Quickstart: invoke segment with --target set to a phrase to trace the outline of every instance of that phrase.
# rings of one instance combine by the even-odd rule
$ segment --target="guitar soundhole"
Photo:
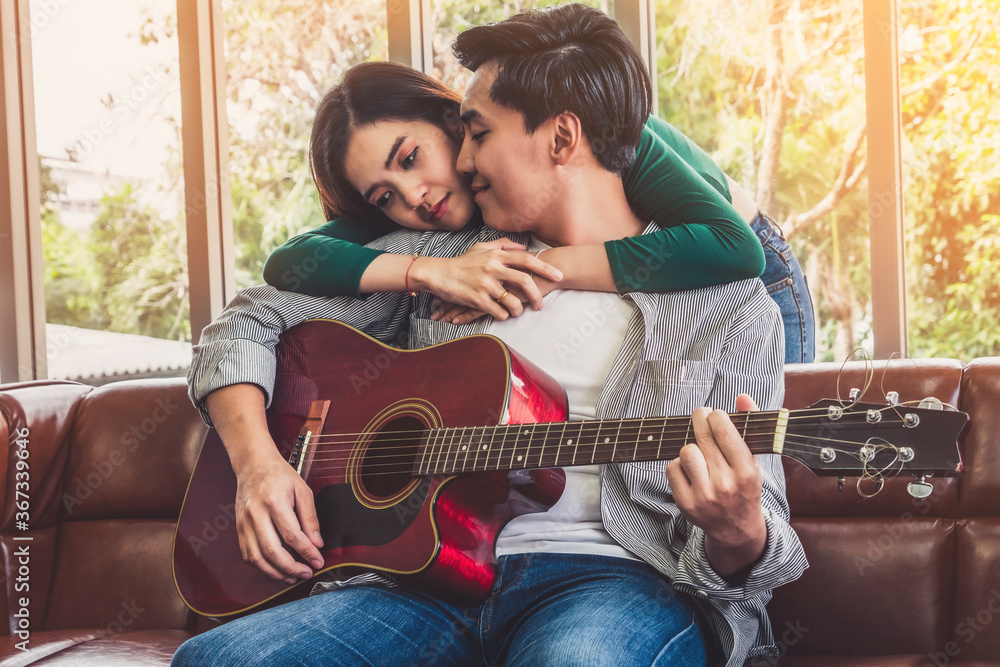
[[[421,421],[412,417],[401,417],[387,423],[382,431],[376,436],[368,447],[362,462],[361,481],[368,493],[376,497],[389,497],[399,492],[413,480],[412,474],[419,445],[420,436],[426,427]]]

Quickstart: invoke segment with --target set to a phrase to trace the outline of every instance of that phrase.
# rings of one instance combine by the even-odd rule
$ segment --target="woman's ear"
[[[554,117],[552,153],[551,157],[557,165],[567,165],[580,147],[584,138],[580,120],[574,113],[566,111]]]
[[[464,140],[465,130],[461,117],[457,109],[453,105],[448,105],[442,108],[442,114],[446,131],[451,137],[460,143]]]

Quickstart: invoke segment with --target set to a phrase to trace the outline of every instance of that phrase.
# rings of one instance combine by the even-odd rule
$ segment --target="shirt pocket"
[[[706,405],[715,383],[716,364],[709,361],[696,361],[669,359],[642,360],[638,365],[633,397],[629,406],[632,416],[675,416],[688,418],[695,409]],[[638,462],[632,464],[641,469],[663,471],[668,461],[664,461]],[[686,443],[678,442],[680,446]]]
[[[414,313],[410,315],[409,342],[409,349],[420,349],[453,340],[462,334],[462,328],[448,322],[436,321],[421,317]]]

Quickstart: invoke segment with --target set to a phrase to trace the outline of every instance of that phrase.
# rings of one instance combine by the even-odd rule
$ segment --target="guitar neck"
[[[596,464],[667,460],[675,458],[684,445],[695,441],[691,417],[652,417],[620,420],[598,420],[454,428],[429,429],[421,439],[421,445],[412,473],[419,476],[456,474],[491,471],[578,466]],[[747,412],[730,415],[753,454],[781,453],[789,414],[788,409],[769,412]]]

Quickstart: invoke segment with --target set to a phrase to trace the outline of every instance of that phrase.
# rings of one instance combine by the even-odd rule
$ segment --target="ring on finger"
[[[494,299],[494,301],[498,303],[501,301],[509,294],[509,290],[505,290],[500,296]]]

